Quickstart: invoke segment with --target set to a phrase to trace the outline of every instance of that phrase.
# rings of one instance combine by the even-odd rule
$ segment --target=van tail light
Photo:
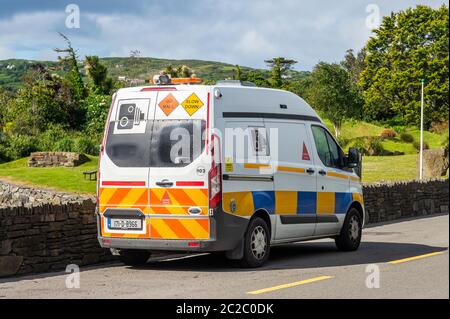
[[[211,141],[211,150],[212,166],[210,170],[208,175],[209,185],[209,208],[216,208],[219,204],[221,200],[222,196],[222,172],[221,167],[220,144],[220,140],[217,135],[213,134]]]

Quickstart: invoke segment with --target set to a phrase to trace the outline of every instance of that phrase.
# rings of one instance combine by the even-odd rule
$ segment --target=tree
[[[356,85],[358,85],[360,78],[361,73],[365,67],[365,58],[367,54],[366,48],[362,48],[355,56],[354,54],[354,50],[352,49],[347,50],[344,59],[341,63],[342,67],[350,74],[352,82]]]
[[[348,118],[359,117],[363,102],[361,97],[355,85],[353,85],[349,74],[340,64],[330,64],[321,62],[313,68],[311,81],[308,92],[308,100],[312,105],[316,109],[325,115],[332,123],[334,127],[336,137],[340,135],[340,129],[344,120]]]
[[[293,65],[297,63],[297,61],[291,59],[287,59],[283,57],[277,57],[267,60],[265,60],[265,62],[271,69],[271,76],[269,80],[269,82],[273,88],[281,88],[283,85],[283,77],[287,75],[287,71],[291,69]]]
[[[241,69],[239,65],[236,65],[234,70],[234,74],[233,79],[236,80],[243,80],[243,77]]]
[[[108,71],[106,67],[100,61],[98,56],[86,56],[85,62],[85,66],[86,72],[91,82],[91,89],[94,94],[109,95],[113,87],[113,80],[107,76]]]
[[[58,55],[58,59],[60,62],[68,71],[65,77],[72,85],[73,93],[75,97],[78,101],[82,101],[86,96],[86,92],[80,71],[79,71],[76,51],[74,50],[68,37],[61,33],[59,33],[62,38],[67,42],[67,48],[62,49],[56,48],[53,50],[58,53],[64,53],[67,55],[62,57]]]
[[[245,80],[253,83],[257,86],[260,87],[269,87],[271,86],[267,78],[267,75],[262,72],[258,70],[254,70],[246,73],[245,78]]]
[[[449,64],[449,20],[448,7],[444,5],[436,9],[420,5],[419,6],[395,13],[383,18],[381,26],[374,31],[374,35],[368,42],[366,46],[367,54],[365,61],[366,66],[361,74],[360,84],[364,92],[365,101],[364,112],[366,118],[370,120],[383,120],[398,117],[406,124],[418,125],[420,117],[420,109],[421,79],[426,78],[425,93],[425,124],[427,128],[434,121],[448,120],[449,96],[448,68]]]
[[[177,67],[173,67],[172,65],[168,65],[165,69],[161,71],[163,73],[171,76],[171,78],[179,78],[183,77],[184,78],[189,78],[193,76],[194,75],[194,71],[192,69],[185,65],[181,65]]]

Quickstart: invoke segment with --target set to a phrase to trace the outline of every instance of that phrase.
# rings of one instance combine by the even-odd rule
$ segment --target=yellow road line
[[[438,255],[444,254],[444,252],[433,252],[435,253],[431,253],[420,255],[407,258],[396,260],[388,262],[388,264],[398,264],[410,261],[421,259]]]
[[[285,284],[267,288],[262,289],[248,292],[246,293],[249,294],[255,295],[278,290],[292,287],[296,286],[315,282],[333,278],[333,276],[319,276],[321,277],[317,277],[300,281]]]

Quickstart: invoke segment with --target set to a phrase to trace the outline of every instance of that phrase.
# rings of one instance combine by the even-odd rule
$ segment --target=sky
[[[169,0],[161,1],[139,0],[0,0],[0,59],[19,58],[41,60],[55,60],[58,56],[52,49],[66,46],[58,32],[62,32],[69,37],[80,58],[86,55],[97,55],[102,57],[129,56],[131,50],[139,50],[142,56],[161,58],[211,60],[259,68],[266,67],[263,60],[281,55],[298,61],[295,70],[311,70],[320,60],[331,63],[341,61],[346,50],[351,48],[356,51],[363,47],[380,21],[379,17],[420,4],[438,7],[449,2],[442,0],[323,0],[319,1],[303,0],[243,0],[239,1],[229,0]]]

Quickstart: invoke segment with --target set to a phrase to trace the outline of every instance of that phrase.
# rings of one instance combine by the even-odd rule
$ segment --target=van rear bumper
[[[233,215],[224,212],[219,207],[210,218],[211,239],[205,240],[198,240],[192,239],[188,240],[170,239],[157,239],[105,237],[101,236],[100,227],[98,230],[98,239],[101,247],[105,248],[126,249],[158,250],[165,251],[196,252],[205,252],[226,251],[234,249],[240,242],[244,235],[248,225],[249,219]]]

